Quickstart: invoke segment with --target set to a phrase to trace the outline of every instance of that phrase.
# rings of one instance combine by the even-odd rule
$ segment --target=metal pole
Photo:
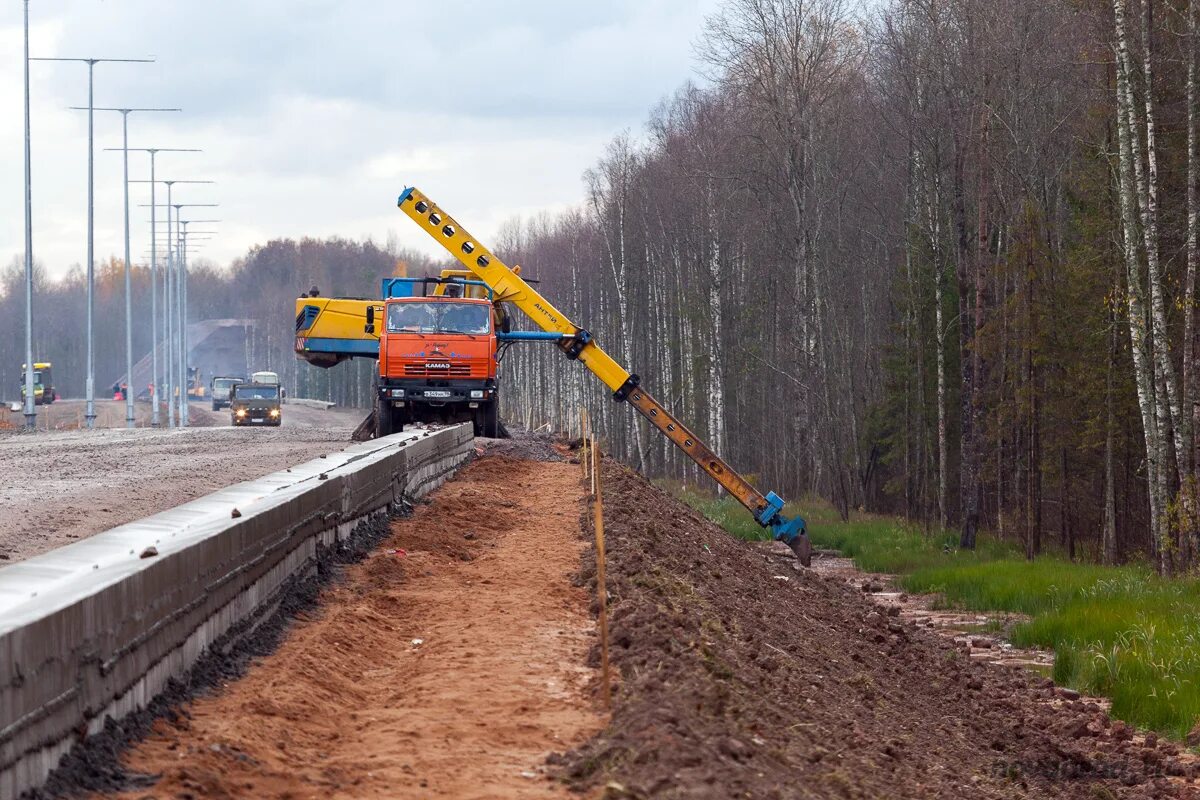
[[[88,59],[88,157],[87,180],[88,209],[87,222],[87,258],[86,273],[87,277],[86,344],[86,382],[85,389],[86,407],[85,414],[86,426],[89,430],[94,427],[95,418],[94,373],[94,176],[94,149],[93,108],[94,68],[96,60]]]
[[[152,355],[153,371],[151,392],[153,409],[152,414],[152,425],[157,426],[162,425],[160,405],[163,401],[163,385],[169,372],[168,351],[164,352],[162,360],[163,372],[159,371],[160,362],[158,350],[160,339],[166,348],[170,344],[167,332],[168,292],[168,274],[162,275],[163,289],[163,327],[159,328],[158,315],[158,290],[157,283],[159,266],[158,259],[157,236],[158,225],[156,215],[159,205],[156,201],[157,180],[155,176],[156,154],[160,152],[202,152],[198,149],[182,148],[128,148],[150,153],[150,181],[136,180],[129,183],[151,183],[151,250],[150,254],[152,315],[151,321],[152,337]],[[158,110],[178,110],[176,109],[154,109]],[[167,403],[171,402],[168,394]]]
[[[186,355],[182,346],[182,332],[185,325],[181,308],[182,284],[178,232],[178,224],[179,212],[176,208],[173,224],[168,208],[169,230],[173,230],[172,244],[173,248],[172,260],[174,275],[173,295],[172,300],[174,304],[173,312],[176,326],[174,344],[177,356],[176,363],[177,407],[176,412],[177,426],[185,427],[184,408],[186,403],[187,373]]]
[[[96,107],[93,111],[114,111],[122,114],[123,143],[121,148],[105,148],[121,151],[123,156],[124,184],[124,222],[125,256],[124,278],[126,299],[125,308],[126,338],[126,425],[131,428],[135,426],[135,415],[134,398],[139,390],[134,384],[133,374],[132,313],[130,222],[129,197],[129,174],[128,155],[130,151],[128,144],[128,115],[133,112],[155,111],[160,112],[177,112],[179,108],[138,108]],[[152,306],[154,302],[154,279],[151,275],[151,288]],[[157,408],[152,414],[152,424],[157,424]],[[151,171],[153,180],[153,161],[154,151],[151,151]],[[152,405],[154,392],[152,388],[151,393]]]
[[[159,333],[157,319],[157,288],[156,284],[157,262],[156,230],[155,209],[156,202],[155,197],[156,184],[155,177],[155,150],[150,150],[151,212],[151,293],[152,317],[151,323],[152,333],[152,383],[151,390],[152,412],[152,426],[156,427],[160,426],[159,391],[159,376],[158,345]]]
[[[124,264],[126,343],[126,385],[125,389],[126,417],[126,428],[135,428],[134,392],[136,391],[133,378],[132,309],[130,265],[131,255],[130,232],[128,141],[128,121],[129,109],[122,109],[123,138],[124,231]]]
[[[94,395],[94,177],[94,66],[99,62],[151,63],[154,59],[63,58],[31,58],[27,56],[27,60],[80,62],[88,64],[88,165],[87,176],[88,186],[87,277],[86,350],[85,411],[86,427],[92,429],[96,417]]]
[[[29,38],[29,0],[24,1],[24,141],[25,237],[25,372],[24,379],[25,391],[24,406],[25,428],[32,430],[36,427],[32,333],[32,296],[33,274],[32,239],[31,164]]]
[[[165,364],[169,427],[185,426],[188,420],[186,392],[187,387],[186,340],[186,286],[182,284],[177,240],[175,240],[181,207],[201,206],[214,207],[218,204],[172,204],[172,190],[175,183],[200,184],[212,184],[210,180],[169,180],[157,181],[153,174],[153,153],[169,149],[152,149],[152,175],[150,181],[130,181],[134,183],[152,183],[151,212],[152,237],[151,258],[157,260],[157,204],[153,185],[160,181],[168,186],[167,209],[167,262],[165,270],[163,294],[164,314],[164,329],[163,340],[166,347]],[[172,222],[171,207],[176,209],[175,223]],[[181,152],[201,152],[198,150],[177,150]],[[177,401],[176,390],[180,394]]]
[[[166,344],[166,370],[168,427],[172,428],[176,427],[174,391],[174,367],[173,308],[171,287],[173,278],[172,271],[171,225],[170,206],[173,181],[166,181],[168,194],[167,203],[168,224],[167,245],[167,259],[164,282],[165,332],[164,340]]]
[[[187,304],[187,222],[180,220],[180,208],[176,206],[176,221],[177,227],[180,231],[179,254],[180,300],[180,310],[181,328],[180,337],[182,357],[184,368],[184,382],[185,390],[181,396],[181,413],[182,423],[185,428],[189,421],[189,408],[186,389],[190,388],[190,369],[188,365]]]

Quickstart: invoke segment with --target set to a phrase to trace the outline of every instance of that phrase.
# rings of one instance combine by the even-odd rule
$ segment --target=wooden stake
[[[581,437],[582,441],[581,450],[581,461],[584,481],[588,480],[589,476],[588,422],[586,409],[581,407],[580,411],[581,423]]]
[[[591,435],[590,447],[591,463],[591,497],[596,497],[598,485],[597,469],[598,465],[598,460],[596,452],[596,438],[594,432]]]
[[[608,644],[606,576],[604,533],[601,489],[598,474],[598,458],[593,438],[592,447],[593,460],[592,469],[594,492],[594,520],[596,551],[597,587],[599,606],[599,624],[601,643],[602,688],[603,703],[606,710],[611,710],[611,691]]]

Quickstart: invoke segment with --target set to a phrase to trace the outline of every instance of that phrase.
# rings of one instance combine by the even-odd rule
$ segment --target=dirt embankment
[[[350,433],[361,414],[285,406],[283,427],[268,429],[229,428],[228,416],[192,406],[193,420],[210,426],[184,429],[120,429],[66,430],[34,433],[0,432],[0,466],[4,467],[0,490],[0,565],[35,555],[114,527],[167,509],[242,480],[252,479],[351,445]]]
[[[1123,798],[1200,796],[1173,743],[1132,743],[1129,729],[1086,702],[1068,699],[1023,669],[977,663],[942,638],[889,616],[843,582],[792,569],[754,547],[743,544],[623,468],[606,463],[604,476],[613,659],[623,678],[612,721],[604,733],[562,760],[564,772],[580,790],[608,785],[606,797],[717,798]]]
[[[295,626],[276,652],[255,663],[245,677],[183,709],[175,723],[160,719],[153,734],[128,754],[126,765],[132,772],[159,777],[152,786],[128,792],[127,797],[258,798],[543,798],[571,796],[564,786],[544,773],[547,754],[576,746],[606,722],[594,709],[586,655],[595,635],[585,590],[572,584],[585,546],[579,527],[582,493],[577,466],[492,456],[475,461],[406,519],[394,522],[392,536],[322,595],[321,607]]]

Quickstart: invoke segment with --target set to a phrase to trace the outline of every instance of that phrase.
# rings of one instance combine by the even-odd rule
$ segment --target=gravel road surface
[[[0,465],[4,476],[0,488],[0,563],[23,559],[174,506],[240,481],[251,479],[349,446],[350,433],[364,415],[360,410],[322,410],[286,404],[281,428],[254,429],[230,427],[228,412],[215,413],[201,404],[192,404],[191,415],[198,427],[171,430],[147,428],[45,431],[34,434],[0,431]],[[82,402],[64,401],[49,408],[64,419],[82,411]]]

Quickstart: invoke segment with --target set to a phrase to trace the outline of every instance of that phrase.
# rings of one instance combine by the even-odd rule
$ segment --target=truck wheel
[[[377,439],[394,433],[393,428],[392,409],[390,401],[383,399],[377,399],[375,414],[375,435]]]
[[[498,402],[493,400],[477,410],[474,423],[474,435],[490,438],[499,438]]]

